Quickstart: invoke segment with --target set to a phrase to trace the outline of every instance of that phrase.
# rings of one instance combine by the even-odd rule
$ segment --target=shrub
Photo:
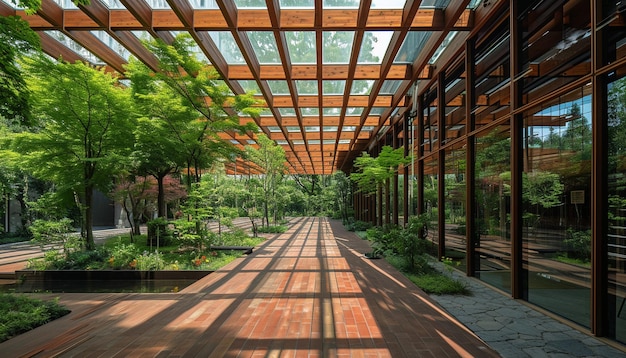
[[[432,294],[446,294],[469,295],[471,293],[465,284],[446,275],[436,272],[420,274],[412,274],[408,276],[410,280],[427,293]]]
[[[263,233],[282,233],[286,232],[288,228],[284,225],[277,225],[275,226],[263,226],[258,228],[256,232]]]
[[[109,256],[107,260],[107,263],[110,268],[117,269],[124,269],[133,268],[132,263],[138,254],[138,250],[134,244],[126,244],[121,241],[119,241],[116,245],[109,249]]]
[[[158,246],[166,246],[170,244],[173,238],[174,234],[169,222],[164,218],[160,217],[147,222],[147,245]]]

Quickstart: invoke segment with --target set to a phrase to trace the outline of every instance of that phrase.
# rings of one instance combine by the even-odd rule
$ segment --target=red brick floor
[[[0,344],[0,357],[38,356],[87,357],[498,357],[495,352],[441,309],[425,294],[383,260],[364,260],[362,253],[368,251],[368,243],[344,229],[341,223],[323,218],[304,218],[294,220],[289,231],[269,239],[252,254],[234,262],[177,293],[155,294],[54,294],[73,311],[69,315]]]

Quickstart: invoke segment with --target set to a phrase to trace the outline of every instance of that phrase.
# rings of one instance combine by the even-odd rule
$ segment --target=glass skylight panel
[[[406,0],[373,0],[371,5],[370,8],[387,9],[403,9],[406,3]]]
[[[323,63],[338,63],[345,64],[349,63],[350,59],[354,35],[354,31],[325,31],[323,34],[323,44],[322,55]]]
[[[352,86],[350,94],[353,95],[369,95],[371,91],[372,87],[374,83],[374,80],[354,80],[352,84]]]
[[[394,32],[392,31],[365,31],[359,55],[357,62],[362,64],[369,63],[379,64],[383,62],[384,56],[387,51]]]
[[[335,144],[335,140],[333,139],[325,139],[327,140],[323,140],[323,144],[328,145],[333,145]]]
[[[313,80],[298,80],[296,81],[296,85],[297,93],[300,95],[318,95],[318,88],[317,81]]]
[[[287,145],[289,144],[287,140],[276,140],[276,143],[279,145]]]
[[[303,116],[319,116],[319,108],[317,107],[302,107],[304,108],[300,108]]]
[[[476,9],[481,2],[483,0],[471,0],[467,7],[468,9],[472,9],[472,10]]]
[[[324,0],[323,3],[323,8],[358,8],[360,4],[360,0]]]
[[[237,8],[266,8],[266,4],[265,0],[234,0],[235,4]]]
[[[104,62],[91,52],[83,47],[79,44],[59,31],[55,30],[44,31],[46,33],[64,45],[71,50],[78,54],[86,60],[94,64],[105,64]]]
[[[432,57],[429,61],[429,64],[434,64],[450,43],[458,33],[457,31],[450,31],[439,47],[435,52]]]
[[[322,82],[323,90],[323,94],[326,95],[343,95],[346,83],[346,81],[344,80],[325,80]]]
[[[288,133],[300,132],[300,127],[296,126],[287,126],[286,128]]]
[[[292,143],[295,145],[303,145],[305,144],[304,140],[292,140]]]
[[[324,126],[323,131],[326,132],[336,132],[338,129],[338,127],[336,126]]]
[[[94,31],[90,32],[95,36],[108,47],[118,54],[123,58],[128,61],[131,54],[129,51],[116,40],[110,36],[107,32],[99,30]]]
[[[370,109],[370,115],[382,115],[382,113],[387,109],[384,107],[374,107]]]
[[[348,107],[346,113],[347,116],[359,116],[363,113],[364,109],[363,107]]]
[[[282,132],[281,128],[277,126],[269,126],[266,128],[270,131],[269,132],[273,133],[277,133]]]
[[[364,126],[360,129],[363,131],[372,131],[376,128],[373,126]]]
[[[264,117],[273,117],[274,115],[270,109],[268,108],[263,108],[260,113],[259,116]]]
[[[78,7],[70,0],[54,0],[55,3],[57,3],[57,5],[63,9],[78,9]]]
[[[316,58],[316,45],[315,32],[311,31],[291,31],[285,32],[285,36],[290,56],[291,64],[313,64],[317,63]]]
[[[341,113],[341,108],[339,107],[331,107],[329,108],[324,108],[323,110],[323,114],[326,116],[339,116]]]
[[[22,10],[25,8],[20,7],[16,4],[14,3],[10,0],[0,0],[1,3],[3,3],[8,6],[12,8],[13,9],[17,9]]]
[[[219,5],[218,7],[216,0],[190,0],[190,2],[191,6],[195,9],[219,9]]]
[[[154,9],[170,9],[170,7],[166,0],[146,0],[146,1],[151,8]]]
[[[252,80],[240,80],[238,81],[246,93],[251,92],[255,94],[261,94],[261,91],[256,81]]]
[[[273,31],[251,31],[246,33],[250,41],[257,59],[260,64],[280,64],[281,61]]]
[[[281,115],[282,116],[296,116],[296,112],[294,108],[279,108],[279,112]]]
[[[149,32],[141,30],[134,30],[132,31],[131,31],[135,37],[136,37],[140,40],[145,41],[150,40],[152,39],[152,35]]]
[[[351,140],[349,139],[339,139],[338,144],[350,144]]]
[[[290,93],[287,81],[283,80],[268,80],[267,82],[273,95],[286,95],[290,94]]]
[[[318,145],[322,142],[318,139],[311,139],[307,140],[307,142],[309,145]]]
[[[231,144],[240,144],[240,142],[238,140],[232,139],[230,141]]]
[[[281,9],[282,8],[314,8],[314,0],[280,0],[279,4]]]
[[[197,60],[203,62],[210,63],[210,61],[206,56],[205,54],[198,45],[194,42],[192,42],[191,45],[190,52],[193,53]],[[171,34],[176,37],[180,35],[181,34],[185,34],[190,36],[188,32],[186,31],[171,31]]]
[[[391,95],[395,94],[398,89],[402,83],[402,80],[385,80],[382,85],[380,92],[380,94],[391,94]]]
[[[342,132],[352,132],[356,131],[356,126],[343,126],[342,128]]]
[[[228,64],[245,64],[245,60],[238,46],[237,45],[231,32],[227,31],[209,31],[208,33],[212,39],[222,55]]]
[[[418,53],[422,50],[432,33],[433,32],[427,31],[409,31],[406,36],[402,45],[393,63],[413,63],[417,57]]]
[[[110,9],[126,9],[124,5],[118,0],[100,0]]]
[[[318,126],[306,126],[305,128],[305,132],[310,133],[316,132],[320,132],[320,127]]]

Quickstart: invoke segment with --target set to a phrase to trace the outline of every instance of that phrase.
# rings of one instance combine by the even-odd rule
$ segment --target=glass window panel
[[[445,133],[444,143],[461,137],[466,133],[465,102],[465,87],[464,66],[462,65],[446,73],[445,84]]]
[[[318,82],[315,80],[297,80],[296,83],[296,88],[299,95],[318,95]]]
[[[251,92],[255,94],[261,94],[261,91],[256,81],[252,80],[240,80],[238,81],[246,93]]]
[[[325,31],[323,34],[323,48],[322,53],[323,63],[342,63],[344,64],[349,63],[350,59],[354,35],[354,31]]]
[[[268,80],[267,82],[273,95],[286,95],[290,94],[290,93],[287,81],[281,80]]]
[[[227,31],[209,31],[208,33],[212,39],[227,63],[232,64],[245,64],[245,60],[231,33]]]
[[[219,9],[219,7],[216,1],[214,0],[190,0],[190,2],[191,6],[195,9]]]
[[[246,33],[249,38],[257,59],[260,64],[281,64],[280,56],[278,52],[275,38],[273,32],[265,31],[252,31]]]
[[[591,119],[591,86],[584,86],[563,96],[524,112],[524,139],[522,151],[524,167],[522,182],[523,257],[524,261],[525,293],[528,301],[586,327],[590,326],[591,238],[591,218],[592,214],[591,187],[591,154],[592,150]],[[564,257],[568,263],[564,263],[559,257]]]
[[[372,87],[374,83],[374,80],[355,80],[352,82],[352,86],[350,94],[353,95],[369,95],[371,91]]]
[[[383,83],[382,88],[381,86],[380,94],[389,94],[394,95],[402,83],[402,80],[385,80]]]
[[[439,136],[437,116],[437,88],[433,86],[427,91],[423,97],[422,112],[423,120],[421,124],[423,129],[423,137],[421,140],[421,154],[425,155],[435,150],[438,143]]]
[[[511,151],[510,130],[508,122],[491,129],[484,131],[477,135],[475,139],[474,184],[475,222],[474,233],[470,236],[475,240],[472,244],[475,249],[475,259],[476,277],[506,292],[510,292],[511,263],[510,223],[509,219],[510,213],[510,176],[501,174],[510,172],[510,161]]]
[[[552,92],[574,81],[591,72],[591,17],[590,2],[577,3],[574,7],[568,0],[559,1],[544,1],[533,6],[521,13],[519,20],[520,30],[523,35],[521,41],[520,57],[522,68],[519,74],[514,74],[521,79],[524,104],[540,99],[548,93]]]
[[[314,0],[280,0],[279,4],[281,9],[282,8],[314,8]]]
[[[281,115],[282,116],[296,116],[296,112],[294,108],[279,108],[279,112]]]
[[[371,63],[380,64],[384,58],[384,56],[388,49],[388,47],[394,33],[393,31],[366,31],[362,41],[358,59],[357,61],[362,64]]]
[[[344,93],[346,81],[344,80],[325,80],[322,82],[323,88],[323,94],[326,95],[343,95]]]
[[[624,164],[626,157],[626,112],[626,76],[625,78],[623,68],[606,76],[607,87],[608,107],[605,117],[608,125],[608,180],[608,228],[607,243],[605,248],[608,252],[608,290],[603,293],[609,297],[606,301],[609,306],[609,327],[610,337],[626,344],[626,322],[623,309],[626,292],[626,168]]]
[[[465,232],[466,222],[465,209],[466,205],[465,201],[466,185],[465,171],[466,167],[466,157],[465,143],[454,146],[454,148],[447,148],[445,151],[444,194],[444,219],[445,225],[443,229],[445,232],[445,256],[451,259],[456,265],[464,267],[466,260],[466,230]]]
[[[363,107],[348,107],[346,111],[346,116],[359,116],[363,113],[364,109]]]
[[[424,165],[424,189],[423,187],[424,193],[423,202],[425,210],[422,214],[426,214],[428,218],[428,227],[426,239],[433,243],[433,251],[437,252],[439,245],[438,235],[439,228],[440,230],[438,219],[439,204],[438,199],[439,174],[438,169],[439,168],[437,155],[432,155],[425,160]]]
[[[450,31],[442,42],[429,61],[429,64],[434,64],[441,55],[456,36],[458,32],[456,31]]]
[[[417,57],[418,53],[422,50],[424,46],[430,37],[433,32],[427,31],[409,31],[406,36],[402,45],[393,63],[413,63]]]
[[[303,116],[319,116],[319,108],[315,107],[304,107],[300,109]]]
[[[316,45],[315,32],[309,31],[308,32],[302,31],[289,31],[285,32],[285,36],[289,52],[290,58],[292,64],[313,64],[317,63],[316,50]]]
[[[341,113],[341,108],[337,107],[333,107],[331,108],[324,108],[323,110],[323,114],[329,116],[339,116]]]

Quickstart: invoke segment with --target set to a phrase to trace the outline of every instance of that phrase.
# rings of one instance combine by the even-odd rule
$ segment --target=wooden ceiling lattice
[[[189,32],[200,50],[221,75],[234,93],[243,93],[250,83],[259,89],[258,98],[264,100],[268,108],[267,114],[256,119],[242,118],[240,121],[255,120],[261,130],[286,149],[291,173],[331,174],[337,170],[349,170],[355,157],[368,148],[386,128],[393,114],[411,110],[407,98],[415,81],[430,78],[436,65],[433,58],[449,33],[459,31],[455,41],[462,42],[471,29],[476,11],[467,7],[472,3],[476,8],[476,1],[463,0],[407,1],[399,5],[397,0],[382,3],[382,8],[372,0],[354,1],[350,7],[327,7],[324,0],[314,0],[311,8],[281,7],[282,1],[266,0],[263,8],[238,7],[238,1],[226,0],[202,1],[213,4],[215,8],[193,8],[201,1],[167,0],[164,9],[151,8],[155,0],[91,0],[91,5],[65,9],[57,4],[66,1],[42,0],[42,8],[34,15],[26,15],[24,11],[14,8],[10,1],[0,0],[0,16],[22,16],[41,37],[43,50],[51,56],[72,62],[92,60],[59,41],[55,33],[59,33],[83,47],[110,70],[122,73],[128,57],[121,52],[134,56],[154,70],[158,67],[156,58],[142,46],[138,33],[171,42],[177,32]],[[316,52],[309,63],[296,59],[290,51],[292,33],[312,33]],[[252,34],[261,33],[270,34],[275,44],[276,59],[271,63],[259,60]],[[351,41],[344,43],[345,61],[327,60],[325,51],[330,51],[325,39],[339,33],[351,35]],[[214,39],[215,33],[227,35],[237,47],[237,60],[231,61]],[[224,133],[222,138],[242,146],[254,143],[254,135],[246,136]],[[360,57],[370,44],[379,61],[363,61]],[[104,32],[120,49],[104,43],[96,32]],[[316,94],[298,89],[304,84],[317,88]],[[277,84],[286,84],[286,90],[280,93],[272,88]],[[326,87],[332,84],[342,90],[328,93]],[[228,170],[245,167],[245,163],[239,162]],[[367,87],[361,91],[353,91],[353,85]],[[373,48],[380,42],[385,42],[383,49]],[[373,37],[376,42],[363,42]]]

